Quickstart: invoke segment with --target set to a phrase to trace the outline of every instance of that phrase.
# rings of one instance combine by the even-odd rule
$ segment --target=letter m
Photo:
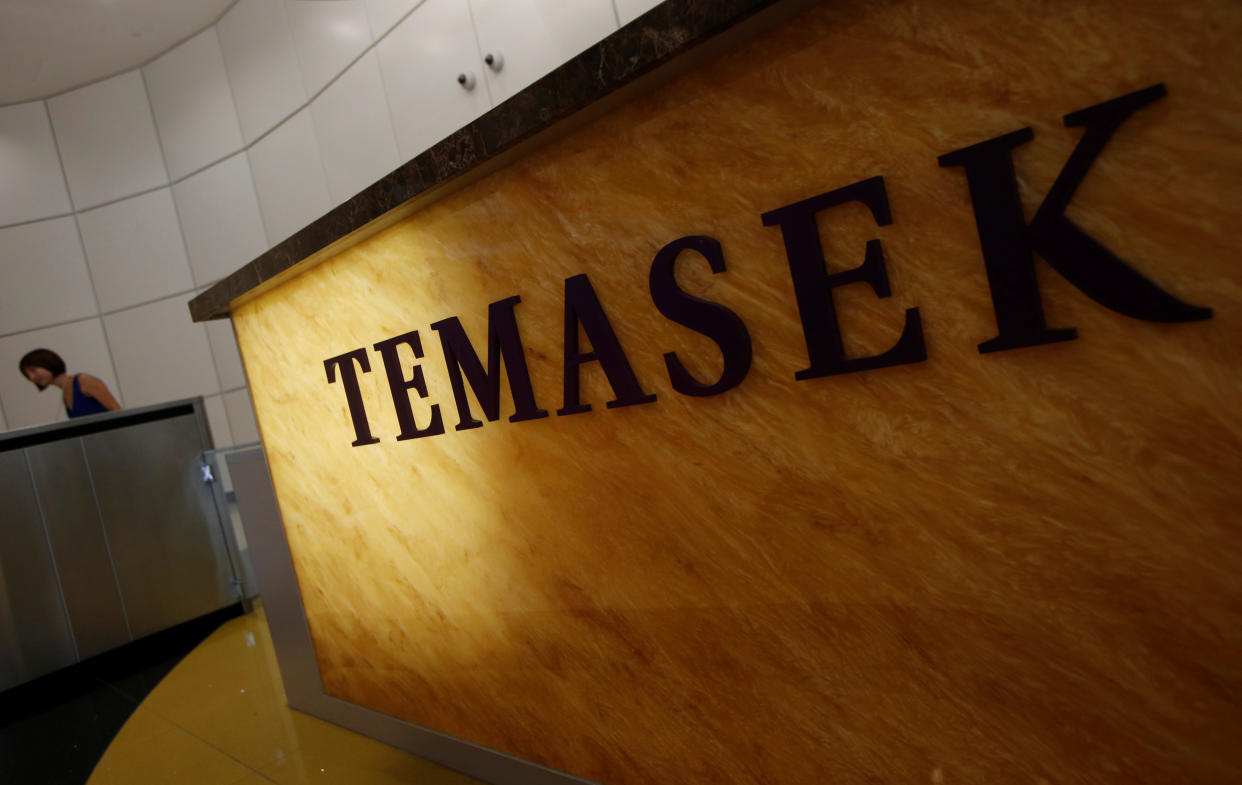
[[[451,317],[432,324],[431,328],[439,334],[458,412],[459,422],[455,429],[462,430],[479,427],[483,424],[473,417],[465,390],[465,382],[469,383],[487,419],[492,422],[499,418],[500,394],[500,362],[503,358],[516,411],[509,419],[511,423],[549,416],[536,403],[514,312],[515,305],[521,301],[517,295],[489,304],[488,362],[485,370],[457,317]]]

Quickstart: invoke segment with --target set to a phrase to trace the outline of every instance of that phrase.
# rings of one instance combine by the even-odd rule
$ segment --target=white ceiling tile
[[[244,138],[248,144],[275,126],[305,103],[308,96],[303,85],[295,47],[285,9],[285,0],[240,0],[221,20],[216,27]]]
[[[286,0],[286,8],[307,95],[313,96],[339,74],[372,43],[365,8],[359,0],[336,0],[332,2],[306,2],[302,0]]]
[[[312,122],[308,112],[302,110],[249,149],[248,153],[269,246],[274,246],[327,212],[332,205]]]
[[[0,108],[0,190],[0,226],[70,213],[72,211],[44,102],[39,101]]]
[[[75,209],[80,210],[166,184],[168,180],[141,73],[134,70],[53,98],[47,101]]]
[[[172,186],[179,218],[189,255],[191,268],[196,285],[211,283],[232,273],[265,251],[268,247],[261,213],[250,170],[248,157],[242,152]]]
[[[234,0],[26,0],[0,1],[0,33],[3,67],[0,71],[0,105],[42,98],[139,66],[214,23]]]
[[[33,349],[44,348],[54,351],[64,360],[69,373],[87,373],[101,379],[123,406],[132,404],[126,400],[114,374],[102,325],[98,317],[85,320],[0,338],[0,366],[12,369],[10,373],[0,373],[0,399],[4,408],[7,426],[12,429],[33,426],[67,419],[60,389],[50,386],[42,392],[16,371],[20,358]]]
[[[189,290],[193,285],[170,189],[163,189],[78,214],[78,221],[100,309],[105,312]]]
[[[215,28],[211,27],[173,49],[145,67],[143,71],[170,176],[175,179],[240,150],[244,144]]]
[[[141,406],[200,395],[216,394],[220,391],[204,324],[191,322],[187,306],[188,296],[178,296],[105,316],[104,323],[120,383],[130,406]]]
[[[369,52],[317,98],[311,105],[311,113],[332,201],[338,205],[398,167],[399,158],[376,55]]]
[[[97,310],[85,259],[73,216],[0,229],[0,335],[95,315]]]

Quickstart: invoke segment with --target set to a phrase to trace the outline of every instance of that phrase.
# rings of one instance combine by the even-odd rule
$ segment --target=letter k
[[[1028,226],[1024,217],[1011,150],[1034,139],[1030,127],[939,156],[940,167],[961,166],[965,168],[998,328],[998,336],[978,346],[982,353],[1075,339],[1076,329],[1051,329],[1046,326],[1031,251],[1038,252],[1060,275],[1097,303],[1130,317],[1157,322],[1185,322],[1211,318],[1212,310],[1185,303],[1150,281],[1069,220],[1064,213],[1087,172],[1122,123],[1138,110],[1162,98],[1167,91],[1161,83],[1064,116],[1066,127],[1084,127],[1083,135]]]

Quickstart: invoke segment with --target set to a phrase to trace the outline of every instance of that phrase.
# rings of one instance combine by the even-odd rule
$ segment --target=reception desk
[[[528,782],[587,781],[613,785],[757,783],[1230,783],[1242,767],[1242,240],[1242,95],[1237,2],[875,3],[835,0],[818,3],[667,2],[194,300],[197,318],[233,318],[283,523],[322,713],[353,707],[406,725],[410,746],[491,781],[517,782],[470,768],[493,753],[528,762]]]
[[[203,452],[212,447],[200,397],[0,434],[0,490],[5,506],[0,533],[0,689],[7,688],[240,601],[224,529],[202,467]]]

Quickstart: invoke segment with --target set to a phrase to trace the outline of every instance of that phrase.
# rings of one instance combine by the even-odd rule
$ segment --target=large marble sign
[[[483,178],[232,310],[326,692],[348,701],[606,785],[897,783],[1231,783],[1242,769],[1242,149],[1242,7],[1235,2],[881,3],[842,0],[823,4]]]

